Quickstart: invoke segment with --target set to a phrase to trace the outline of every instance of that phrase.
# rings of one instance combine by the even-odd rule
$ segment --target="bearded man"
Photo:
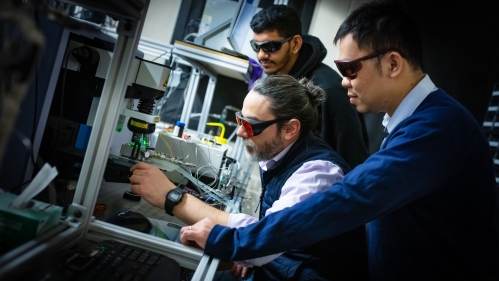
[[[259,204],[260,208],[259,218],[280,211],[306,199],[315,193],[323,191],[337,181],[341,180],[349,170],[348,165],[327,143],[312,134],[312,130],[317,126],[319,117],[318,108],[324,101],[326,96],[323,90],[305,77],[299,81],[288,75],[271,75],[256,81],[244,100],[242,111],[235,114],[239,127],[236,135],[244,139],[247,152],[251,158],[259,163],[261,177],[262,191]],[[365,228],[361,226],[336,237],[319,242],[307,247],[245,261],[237,261],[231,271],[237,278],[247,278],[251,271],[253,280],[367,280],[367,245]],[[218,224],[235,228],[243,227],[258,222],[258,219],[247,214],[231,214],[210,206],[190,194],[184,194],[180,202],[171,208],[167,203],[169,192],[177,187],[157,168],[145,163],[139,163],[131,168],[131,191],[140,195],[151,204],[159,208],[164,208],[167,213],[175,215],[186,224],[193,224],[205,218],[209,218]]]

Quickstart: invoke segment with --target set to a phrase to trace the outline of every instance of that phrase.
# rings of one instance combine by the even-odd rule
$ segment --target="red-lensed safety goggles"
[[[280,121],[284,121],[285,119],[280,118],[268,121],[259,121],[242,117],[241,112],[235,112],[237,124],[240,126],[245,130],[248,136],[249,137],[256,136],[260,134],[267,128],[273,124],[278,122]]]
[[[362,61],[376,57],[384,54],[390,51],[394,51],[394,49],[389,49],[373,53],[363,57],[353,60],[334,60],[334,62],[342,75],[352,80],[356,78],[357,77],[357,73],[362,69]]]

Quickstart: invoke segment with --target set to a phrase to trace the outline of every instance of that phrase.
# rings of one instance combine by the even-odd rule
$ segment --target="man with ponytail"
[[[324,101],[325,92],[305,77],[299,81],[288,75],[272,75],[256,81],[244,100],[242,111],[235,114],[240,127],[237,132],[238,136],[244,139],[248,156],[259,164],[261,177],[262,189],[259,218],[278,212],[306,199],[315,193],[321,192],[334,183],[343,179],[349,168],[343,158],[321,139],[311,134],[319,119],[318,108]],[[367,280],[367,247],[365,229],[362,225],[339,236],[321,241],[306,247],[255,259],[236,262],[231,272],[237,277],[248,278],[248,267],[254,267],[253,280]],[[186,193],[181,202],[173,208],[173,214],[187,224],[193,224],[207,217],[218,224],[234,228],[242,227],[258,222],[258,219],[246,214],[230,214],[210,206]],[[139,163],[132,167],[131,190],[155,206],[163,209],[166,193],[175,187],[157,167],[144,163]]]

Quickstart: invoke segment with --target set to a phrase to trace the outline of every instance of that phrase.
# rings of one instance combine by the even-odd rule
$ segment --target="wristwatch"
[[[181,187],[180,183],[177,187],[169,191],[166,196],[165,205],[164,204],[165,211],[168,215],[173,216],[173,208],[182,201],[183,195],[187,192],[182,188]]]

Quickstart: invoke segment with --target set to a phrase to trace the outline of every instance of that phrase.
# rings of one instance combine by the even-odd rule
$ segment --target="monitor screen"
[[[233,49],[238,52],[242,52],[243,46],[249,43],[246,40],[248,33],[250,29],[250,24],[251,20],[255,13],[257,1],[253,0],[240,0],[240,4],[232,20],[229,32],[228,38],[227,38]]]

